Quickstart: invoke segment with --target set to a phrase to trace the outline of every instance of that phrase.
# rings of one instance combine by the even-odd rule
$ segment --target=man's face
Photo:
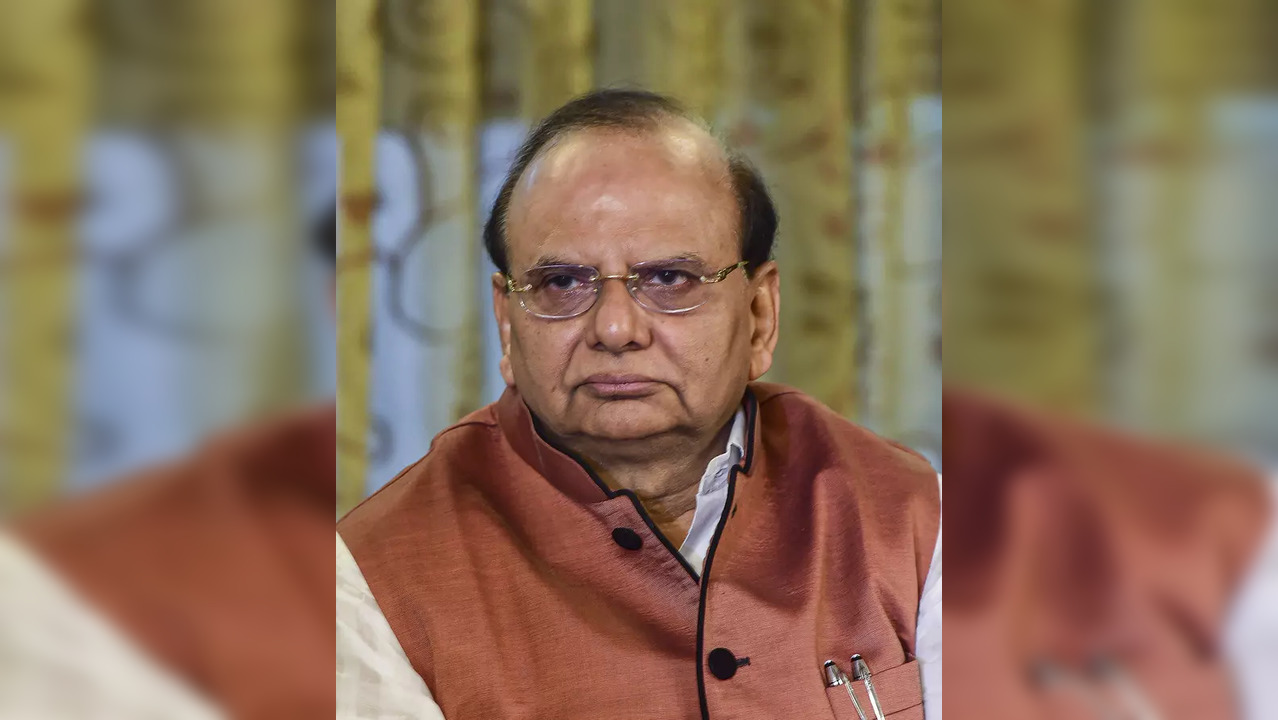
[[[506,383],[516,386],[534,414],[556,435],[608,440],[640,439],[668,433],[695,435],[717,432],[736,410],[747,382],[763,374],[770,365],[776,337],[777,283],[775,265],[769,262],[749,279],[740,269],[708,288],[706,303],[685,314],[663,314],[638,305],[622,280],[604,280],[595,304],[585,314],[552,321],[524,312],[517,293],[506,293],[501,275],[494,276],[494,305],[505,353],[501,366]],[[601,130],[583,131],[564,138],[527,167],[511,199],[506,230],[510,271],[518,284],[533,267],[555,263],[594,266],[603,275],[625,275],[636,262],[692,257],[711,273],[742,260],[737,208],[720,151],[709,136],[689,123],[641,135]]]

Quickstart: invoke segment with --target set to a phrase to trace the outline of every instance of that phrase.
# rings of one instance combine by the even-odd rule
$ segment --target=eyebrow
[[[583,263],[572,261],[556,255],[543,255],[537,259],[529,269],[533,269],[550,266],[566,265],[575,266],[583,266]],[[671,256],[647,259],[641,262],[682,261],[690,261],[705,264],[705,259],[699,254],[692,251]]]
[[[536,260],[530,267],[531,269],[548,266],[561,265],[580,265],[581,263],[572,262],[560,256],[552,255],[543,255]]]
[[[690,252],[662,258],[656,258],[644,262],[663,261],[690,261],[705,264],[705,260],[700,254],[693,252]]]

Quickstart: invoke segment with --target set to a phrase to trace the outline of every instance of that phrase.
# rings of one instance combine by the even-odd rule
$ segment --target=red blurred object
[[[948,391],[944,398],[944,463],[946,480],[945,709],[950,720],[971,718],[1100,717],[1227,718],[1236,716],[1236,701],[1221,646],[1228,609],[1270,523],[1269,498],[1261,472],[1225,458],[1045,416],[964,391]]]
[[[13,531],[68,584],[163,666],[202,692],[231,717],[268,719],[333,717],[334,587],[332,564],[335,503],[334,409],[330,407],[301,413],[215,440],[185,460],[115,483],[103,491],[72,500],[21,521]]]

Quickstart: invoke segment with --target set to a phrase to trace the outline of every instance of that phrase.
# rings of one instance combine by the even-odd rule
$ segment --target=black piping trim
[[[576,462],[588,475],[605,495],[609,499],[613,499],[620,495],[627,497],[644,523],[695,582],[699,582],[699,577],[697,573],[679,551],[657,527],[634,492],[628,489],[614,491],[604,483],[582,457],[572,451],[552,443],[541,434],[540,423],[534,423],[535,428],[544,441]]]
[[[749,472],[753,460],[755,448],[755,427],[758,410],[758,400],[748,388],[746,394],[747,447],[744,463],[733,466],[729,474],[728,490],[723,509],[711,541],[704,561],[698,610],[696,646],[697,658],[697,686],[702,720],[710,720],[708,705],[705,689],[704,632],[705,611],[709,584],[709,575],[716,550],[734,503],[736,477],[741,472]]]
[[[624,495],[630,499],[636,511],[651,531],[688,573],[695,583],[699,581],[698,574],[666,536],[656,526],[633,491],[625,488],[611,495]]]
[[[733,466],[729,474],[727,497],[706,555],[700,580],[700,593],[698,610],[696,646],[696,660],[698,696],[702,720],[710,720],[705,690],[704,625],[709,573],[716,549],[733,507],[736,479],[740,472],[749,473],[753,463],[755,448],[755,428],[758,411],[758,401],[751,389],[747,388],[745,395],[747,432],[745,461]],[[580,456],[551,442],[542,435],[541,428],[534,415],[534,429],[542,440],[575,461],[610,500],[622,494],[630,499],[637,512],[652,532],[681,564],[694,580],[698,580],[697,574],[686,560],[655,525],[632,490],[624,489],[615,492],[607,486]]]

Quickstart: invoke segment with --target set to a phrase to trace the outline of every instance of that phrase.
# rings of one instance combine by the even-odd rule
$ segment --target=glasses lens
[[[595,271],[591,268],[582,266],[544,266],[530,270],[525,277],[526,284],[532,287],[523,294],[528,307],[537,314],[553,317],[569,316],[582,312],[593,303],[596,293]]]
[[[675,312],[695,308],[705,302],[707,289],[701,278],[706,272],[699,264],[682,261],[662,262],[639,265],[634,268],[636,298],[642,303],[658,311]]]

